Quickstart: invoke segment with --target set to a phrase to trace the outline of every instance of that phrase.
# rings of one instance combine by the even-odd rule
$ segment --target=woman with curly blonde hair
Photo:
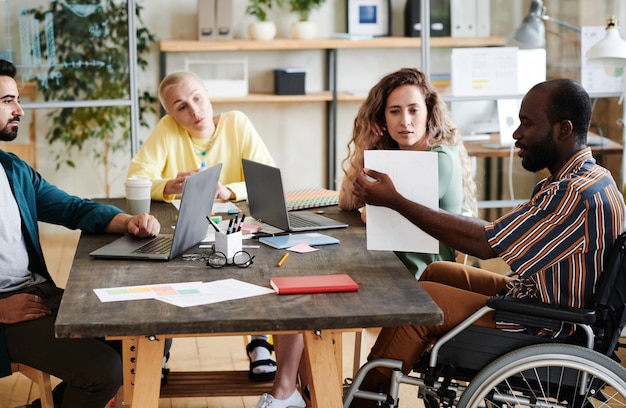
[[[384,76],[370,91],[355,119],[352,139],[348,145],[348,156],[342,162],[345,175],[340,189],[339,206],[345,210],[361,209],[366,204],[352,194],[354,179],[364,169],[364,150],[403,150],[432,151],[438,153],[439,187],[439,207],[450,212],[477,215],[476,198],[476,187],[472,176],[467,153],[450,118],[446,104],[422,72],[414,68],[404,68]],[[438,254],[428,254],[397,252],[398,256],[418,279],[427,264],[437,260],[455,260],[455,250],[440,243],[440,250]],[[365,223],[365,212],[363,208],[362,218]]]

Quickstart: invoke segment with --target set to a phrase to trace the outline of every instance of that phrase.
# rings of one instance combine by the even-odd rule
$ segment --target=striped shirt
[[[557,173],[537,184],[530,200],[485,227],[486,235],[491,246],[519,277],[507,285],[505,295],[520,298],[532,298],[546,303],[579,308],[591,306],[596,281],[599,277],[610,248],[619,234],[624,231],[624,200],[609,171],[596,164],[590,149],[586,148],[571,157]]]

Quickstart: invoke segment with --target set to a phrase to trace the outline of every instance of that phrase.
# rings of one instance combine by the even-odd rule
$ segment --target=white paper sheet
[[[202,305],[262,295],[266,294],[275,293],[272,289],[248,283],[234,279],[226,279],[216,281],[203,283],[201,291],[196,294],[184,296],[160,296],[155,299],[181,307],[186,307]]]
[[[365,151],[365,167],[385,173],[389,175],[399,193],[411,200],[431,208],[438,208],[438,158],[436,152],[375,150],[377,151]],[[423,231],[397,212],[385,207],[366,205],[366,212],[367,222],[366,226],[367,238],[367,249],[372,250],[392,250],[423,253],[439,253],[438,241]]]
[[[234,279],[225,279],[211,282],[189,282],[121,287],[94,289],[96,294],[102,302],[155,299],[181,307],[195,306],[273,293],[272,289],[244,282]]]

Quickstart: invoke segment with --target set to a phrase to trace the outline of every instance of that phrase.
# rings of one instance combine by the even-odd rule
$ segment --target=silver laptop
[[[206,218],[211,212],[222,164],[221,163],[188,177],[185,181],[175,228],[173,234],[160,234],[156,237],[148,238],[138,238],[128,234],[90,253],[94,258],[121,259],[159,260],[164,261],[173,259],[181,253],[196,245],[206,237],[208,225]]]
[[[309,211],[288,211],[286,204],[280,170],[281,169],[245,159],[242,159],[243,168],[246,185],[250,215],[259,221],[284,231],[295,232],[347,227],[347,224],[323,216]]]

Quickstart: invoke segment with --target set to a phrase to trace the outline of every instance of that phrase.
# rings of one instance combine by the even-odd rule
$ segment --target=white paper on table
[[[155,299],[180,307],[186,307],[202,305],[262,295],[266,294],[275,293],[273,289],[268,288],[233,279],[227,279],[210,282],[206,282],[202,284],[202,290],[198,293],[192,295],[180,296],[160,296]]]
[[[267,294],[275,293],[273,289],[251,284],[234,279],[226,279],[210,282],[197,281],[193,282],[158,284],[96,289],[93,290],[102,302],[154,299],[182,307],[194,306]]]
[[[365,152],[364,160],[365,168],[371,169],[388,174],[398,192],[408,199],[431,208],[438,208],[438,154],[434,152],[389,150],[369,150]],[[366,205],[366,220],[367,250],[388,250],[427,253],[439,253],[439,242],[423,231],[396,211],[380,206]]]
[[[153,299],[161,295],[170,294],[168,295],[184,296],[197,293],[203,289],[201,280],[196,282],[170,283],[119,287],[94,289],[95,293],[102,302],[125,301],[132,300]]]

